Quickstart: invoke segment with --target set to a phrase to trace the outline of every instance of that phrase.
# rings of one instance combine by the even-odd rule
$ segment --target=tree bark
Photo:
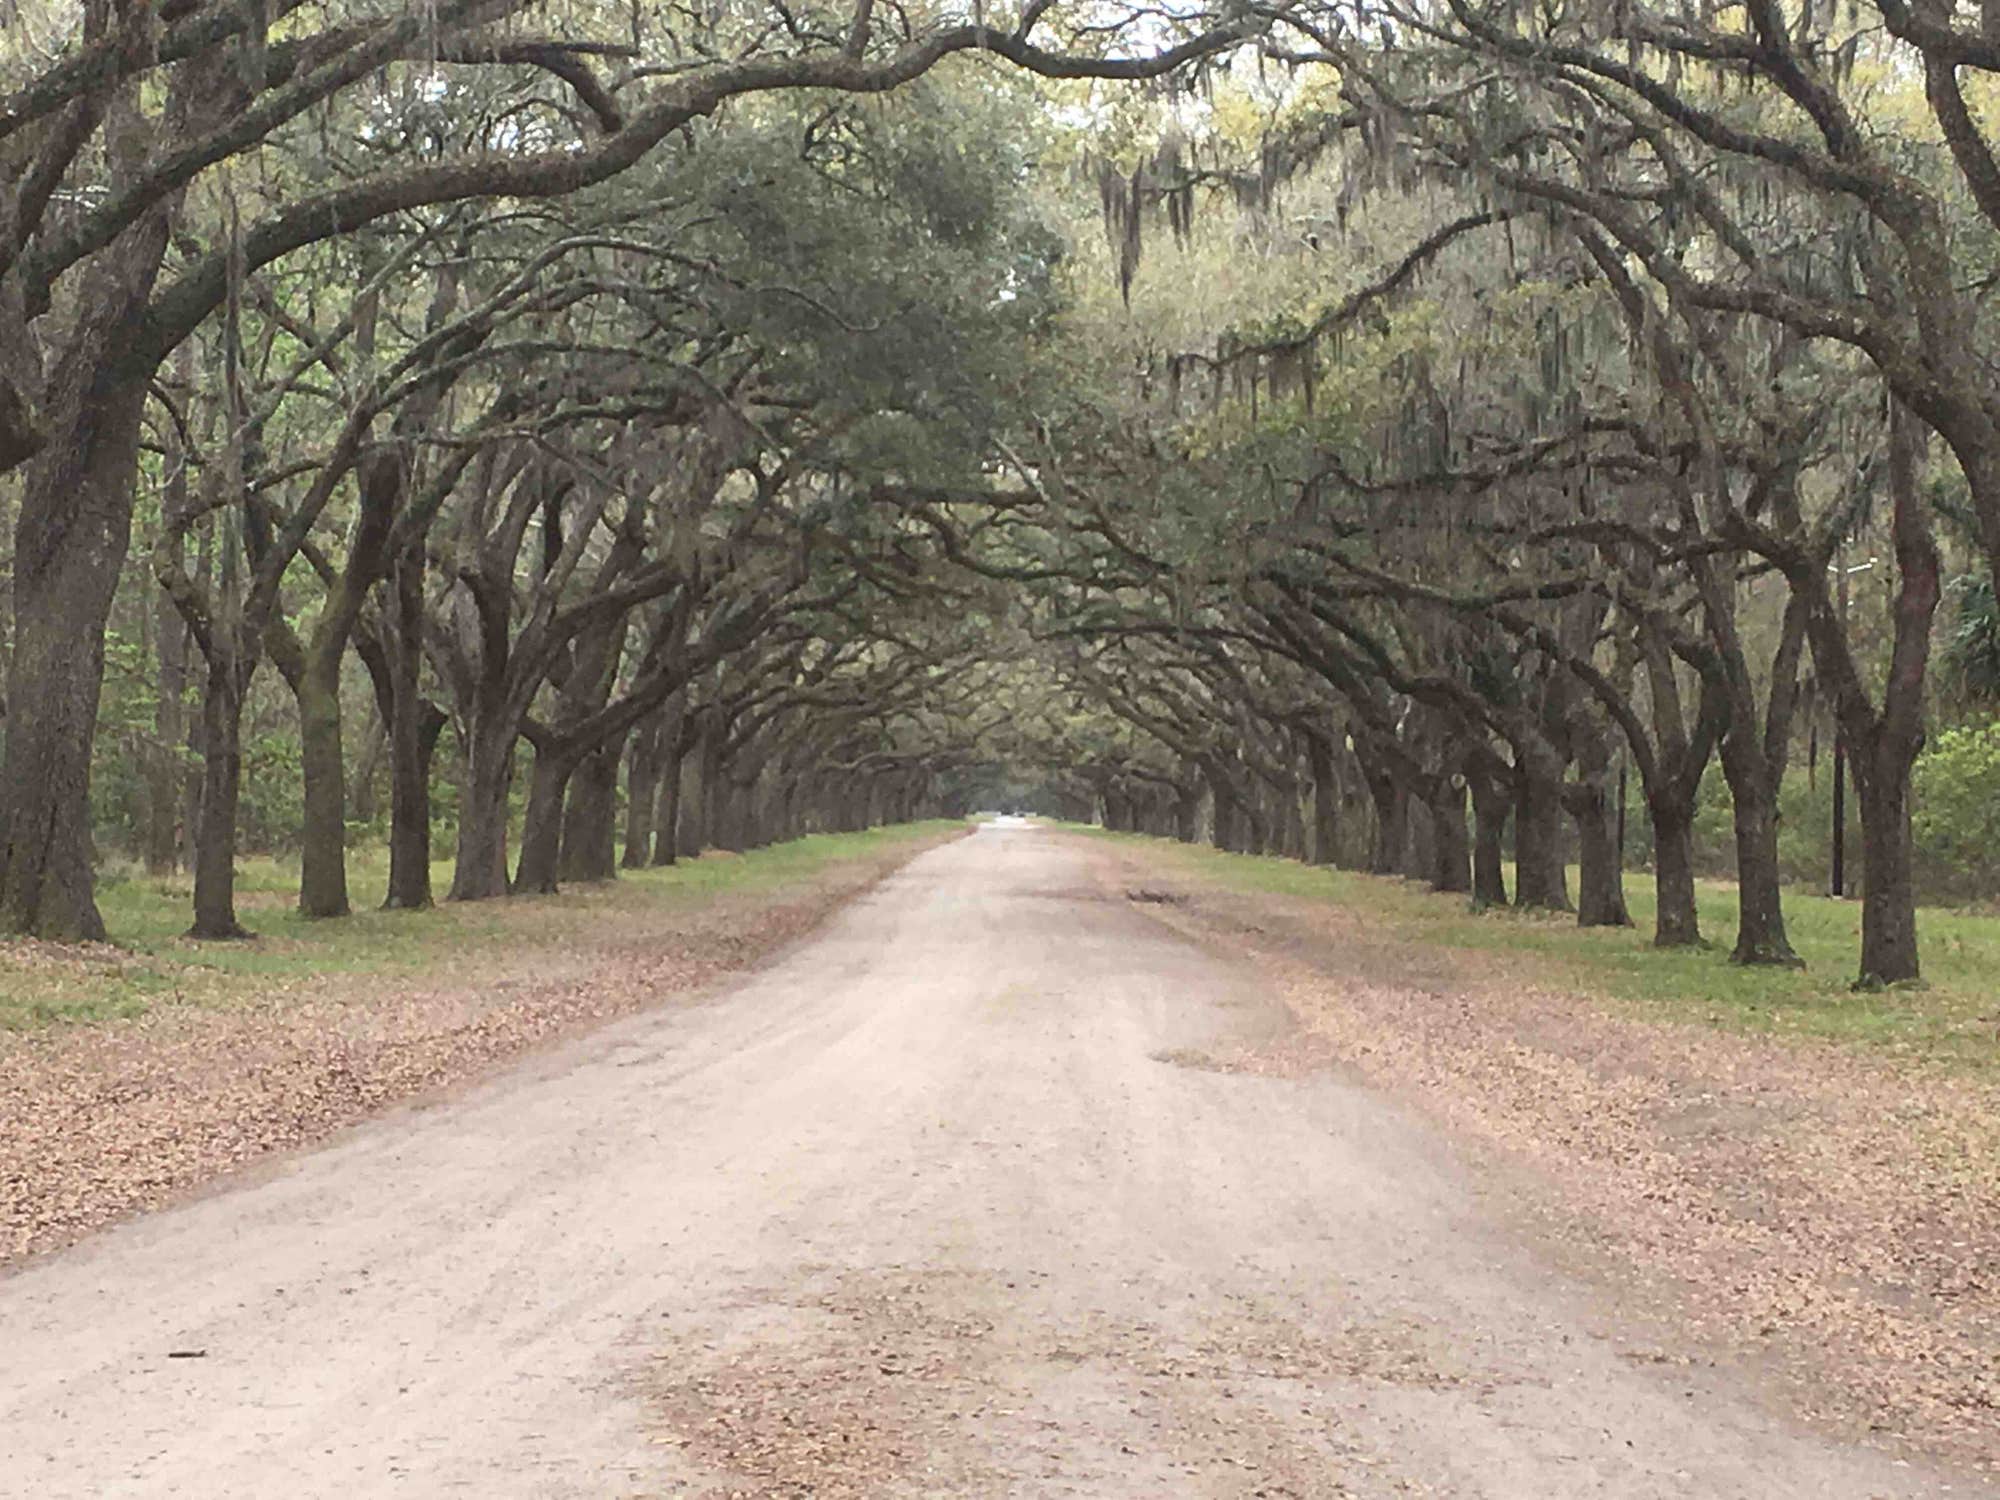
[[[1781,873],[1777,841],[1777,788],[1764,757],[1733,745],[1735,728],[1723,743],[1722,763],[1732,795],[1738,889],[1739,933],[1732,960],[1743,965],[1802,966],[1789,942],[1782,909]]]
[[[1259,856],[1265,855],[1269,846],[1269,825],[1263,801],[1254,782],[1240,804],[1244,852]]]
[[[28,466],[16,528],[13,579],[15,639],[10,678],[4,776],[0,778],[0,929],[48,938],[101,940],[107,935],[94,898],[89,843],[90,763],[103,679],[106,623],[129,542],[144,404],[151,370],[118,355],[134,339],[164,251],[169,218],[163,206],[136,225],[83,279],[79,323],[56,365],[42,406],[46,443]]]
[[[1603,734],[1586,730],[1581,736],[1577,757],[1579,780],[1567,789],[1567,804],[1578,828],[1579,856],[1578,924],[1583,927],[1632,925],[1623,887],[1623,863],[1617,835],[1617,810],[1613,798],[1613,762]]]
[[[346,917],[350,910],[345,867],[345,776],[339,694],[341,652],[312,651],[306,655],[304,669],[294,686],[300,718],[303,815],[299,912],[310,918]]]
[[[683,779],[680,802],[679,852],[685,857],[698,857],[704,850],[714,846],[717,757],[719,753],[718,732],[711,714],[705,711],[698,717],[695,742],[682,762]]]
[[[1910,784],[1914,753],[1883,734],[1874,745],[1852,755],[1861,827],[1864,874],[1859,981],[1862,988],[1917,981],[1921,977],[1913,871],[1913,842],[1910,819]]]
[[[1312,815],[1307,855],[1308,863],[1330,867],[1337,863],[1338,853],[1340,791],[1332,742],[1319,734],[1309,734],[1306,738],[1308,763],[1311,780]]]
[[[653,833],[660,778],[660,743],[664,728],[664,709],[641,722],[632,735],[627,755],[627,798],[623,842],[622,866],[628,869],[643,868],[650,862],[654,843]]]
[[[1941,596],[1941,563],[1918,482],[1925,437],[1913,418],[1899,407],[1892,416],[1888,463],[1898,580],[1890,661],[1879,712],[1874,705],[1851,653],[1845,621],[1837,615],[1816,557],[1808,557],[1795,586],[1810,591],[1809,629],[1822,676],[1831,678],[1859,806],[1864,880],[1859,984],[1868,987],[1920,980],[1910,820],[1911,772],[1923,744],[1924,687],[1934,614]]]
[[[1504,871],[1504,839],[1506,824],[1512,808],[1512,798],[1499,777],[1476,763],[1468,774],[1474,813],[1473,878],[1472,891],[1474,906],[1506,906],[1508,899]]]
[[[491,899],[507,893],[508,797],[512,782],[515,733],[513,726],[479,721],[466,737],[466,761],[460,799],[459,822],[451,900]]]
[[[155,876],[170,874],[180,866],[186,833],[182,821],[187,800],[188,777],[183,754],[187,732],[185,705],[189,663],[189,635],[169,596],[160,589],[151,601],[154,611],[154,639],[157,676],[154,740],[148,751],[147,783],[148,823],[145,857],[147,871]]]
[[[1433,832],[1433,888],[1440,892],[1458,893],[1473,891],[1472,851],[1467,824],[1467,786],[1463,777],[1448,771],[1439,776],[1433,794],[1428,800]]]
[[[432,906],[430,781],[437,743],[448,717],[421,692],[424,619],[423,589],[424,561],[420,546],[403,551],[392,567],[388,593],[389,617],[383,640],[389,702],[386,718],[389,738],[391,779],[390,862],[385,908],[418,910]]]
[[[1576,815],[1579,834],[1579,884],[1577,906],[1579,926],[1633,926],[1623,888],[1623,869],[1616,838],[1615,812],[1608,799],[1595,790],[1581,799]]]
[[[699,858],[706,844],[705,792],[702,774],[702,747],[698,732],[695,739],[687,745],[680,758],[680,776],[675,841],[680,858]]]
[[[717,849],[731,853],[742,853],[744,842],[742,831],[744,799],[744,788],[727,769],[718,766],[717,774],[707,784],[710,789],[708,798],[710,831],[709,842]]]
[[[196,826],[194,868],[194,920],[187,936],[198,939],[233,940],[250,936],[237,917],[233,901],[241,770],[240,731],[242,704],[250,674],[240,666],[233,652],[222,646],[208,660],[202,715],[204,750],[199,818]]]
[[[654,838],[651,863],[656,866],[674,865],[677,861],[683,772],[683,761],[678,716],[670,713],[668,724],[661,737],[657,793],[653,822]]]
[[[782,771],[771,771],[767,792],[763,825],[759,829],[760,844],[787,842],[797,837],[799,831],[796,824],[797,786],[795,779]]]
[[[1432,809],[1428,801],[1415,790],[1407,790],[1404,799],[1406,831],[1402,870],[1403,878],[1433,882],[1437,873],[1438,850]]]
[[[191,861],[193,840],[199,824],[203,770],[206,758],[206,734],[203,714],[198,710],[185,714],[186,730],[185,746],[187,767],[181,816],[182,840],[187,855]],[[206,579],[212,575],[214,556],[214,527],[212,523],[201,526],[197,551],[196,576]],[[189,654],[190,669],[194,664],[194,656]]]
[[[1280,852],[1287,858],[1302,860],[1306,858],[1306,829],[1301,807],[1300,790],[1296,784],[1291,784],[1277,790]]]
[[[434,904],[431,880],[431,817],[430,778],[436,747],[448,717],[429,700],[419,697],[407,713],[401,713],[391,724],[391,821],[389,839],[390,867],[384,909],[422,910]]]
[[[388,720],[378,713],[370,720],[354,762],[347,772],[345,803],[347,818],[363,824],[374,823],[381,808],[376,792],[377,773],[389,749]]]
[[[1698,670],[1698,699],[1692,726],[1688,723],[1676,660],[1666,627],[1658,617],[1643,609],[1631,614],[1648,687],[1653,733],[1648,740],[1634,717],[1627,726],[1628,749],[1639,769],[1641,789],[1653,837],[1656,910],[1654,946],[1664,948],[1698,946],[1702,942],[1695,888],[1693,830],[1699,795],[1723,723],[1727,678],[1711,661]]]
[[[616,878],[616,791],[623,736],[617,736],[585,754],[571,778],[563,811],[559,873],[564,880],[592,882]]]
[[[1394,775],[1381,767],[1364,762],[1362,766],[1363,777],[1374,811],[1374,827],[1368,872],[1379,875],[1396,875],[1401,873],[1408,839],[1407,792]]]
[[[1119,790],[1107,785],[1101,793],[1102,813],[1102,826],[1109,831],[1126,832],[1132,828],[1130,800]]]
[[[1809,622],[1808,595],[1794,587],[1787,602],[1760,723],[1757,698],[1740,647],[1735,646],[1733,619],[1710,626],[1728,647],[1722,692],[1728,723],[1720,741],[1720,763],[1732,795],[1737,869],[1739,929],[1732,962],[1755,965],[1803,966],[1788,940],[1782,908],[1781,871],[1778,852],[1778,794],[1788,753],[1791,717],[1796,703],[1799,660]]]
[[[515,875],[510,890],[511,894],[554,894],[558,888],[563,810],[569,783],[581,757],[538,745],[535,753]]]
[[[1212,842],[1217,849],[1227,852],[1243,852],[1245,841],[1241,802],[1224,774],[1212,769],[1205,772],[1212,799]]]
[[[1647,799],[1654,844],[1656,899],[1656,925],[1654,946],[1662,948],[1697,946],[1701,942],[1695,884],[1693,842],[1694,809],[1693,800],[1665,790]]]
[[[1559,777],[1523,766],[1517,778],[1518,788],[1515,803],[1516,904],[1517,908],[1571,912],[1573,906],[1568,894],[1562,834],[1562,791]]]

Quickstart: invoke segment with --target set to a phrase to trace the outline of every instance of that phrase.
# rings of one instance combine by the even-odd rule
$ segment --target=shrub
[[[1961,726],[1940,732],[1915,767],[1913,827],[1921,884],[1960,897],[1990,897],[2000,891],[2000,719],[1983,724]]]

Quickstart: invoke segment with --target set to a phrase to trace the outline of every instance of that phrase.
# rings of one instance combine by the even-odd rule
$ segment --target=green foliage
[[[1023,189],[1036,135],[1006,91],[961,78],[952,85],[931,79],[884,103],[792,98],[720,134],[695,157],[701,250],[730,273],[731,285],[715,295],[720,316],[768,351],[766,370],[816,401],[816,426],[843,427],[842,456],[854,468],[961,473],[1001,415],[1015,351],[1052,310],[1052,269],[1062,246]]]
[[[273,725],[243,738],[243,782],[245,793],[239,817],[242,841],[246,848],[273,851],[295,847],[303,816],[303,794],[300,778],[300,746],[295,724]]]
[[[2000,607],[1996,607],[1992,575],[1981,572],[1960,577],[1951,588],[1953,611],[1944,640],[1943,667],[1962,695],[1973,702],[1989,704],[2000,701]]]
[[[1991,897],[2000,871],[2000,757],[2000,720],[1945,730],[1934,738],[1915,770],[1913,829],[1921,868],[1930,883],[1964,894]]]
[[[1913,784],[1916,881],[1920,899],[1936,902],[2000,900],[2000,867],[1990,855],[2000,834],[2000,728],[1986,727],[1947,731],[1934,739],[1916,765]],[[1788,885],[1821,892],[1830,886],[1833,807],[1831,758],[1823,744],[1816,772],[1796,764],[1787,771],[1779,795],[1778,846],[1780,873]],[[1702,785],[1694,831],[1696,869],[1712,878],[1733,878],[1735,863],[1732,798],[1719,768],[1711,767]],[[1850,896],[1864,888],[1858,799],[1850,779],[1846,807],[1846,879]],[[1627,863],[1635,872],[1651,868],[1651,830],[1635,786],[1629,805]]]

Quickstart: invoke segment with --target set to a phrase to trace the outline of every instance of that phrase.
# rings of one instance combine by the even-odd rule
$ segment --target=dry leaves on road
[[[1200,883],[1165,854],[1140,847],[1103,855],[1102,880],[1111,890],[1171,884],[1187,899],[1144,908],[1188,935],[1250,957],[1300,1020],[1294,1037],[1202,1064],[1279,1075],[1337,1066],[1414,1097],[1461,1141],[1534,1169],[1522,1176],[1541,1228],[1612,1271],[1651,1310],[1689,1335],[1786,1368],[1801,1408],[1988,1466],[2000,1466],[2000,1086],[1827,1044],[1775,1040],[1637,1018],[1541,981],[1530,959],[1425,947],[1331,904],[1261,893],[1251,897]]]

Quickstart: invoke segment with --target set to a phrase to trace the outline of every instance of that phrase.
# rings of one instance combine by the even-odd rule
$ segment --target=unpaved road
[[[622,1021],[454,1099],[396,1115],[0,1278],[0,1495],[25,1497],[1016,1496],[1916,1497],[1989,1491],[1788,1422],[1755,1382],[1623,1320],[1604,1292],[1565,1278],[1510,1228],[1498,1198],[1427,1125],[1335,1074],[1261,1078],[1201,1065],[1210,1050],[1283,1025],[1275,1002],[1097,880],[1087,845],[1035,829],[988,830],[920,857],[775,968],[711,999]]]

